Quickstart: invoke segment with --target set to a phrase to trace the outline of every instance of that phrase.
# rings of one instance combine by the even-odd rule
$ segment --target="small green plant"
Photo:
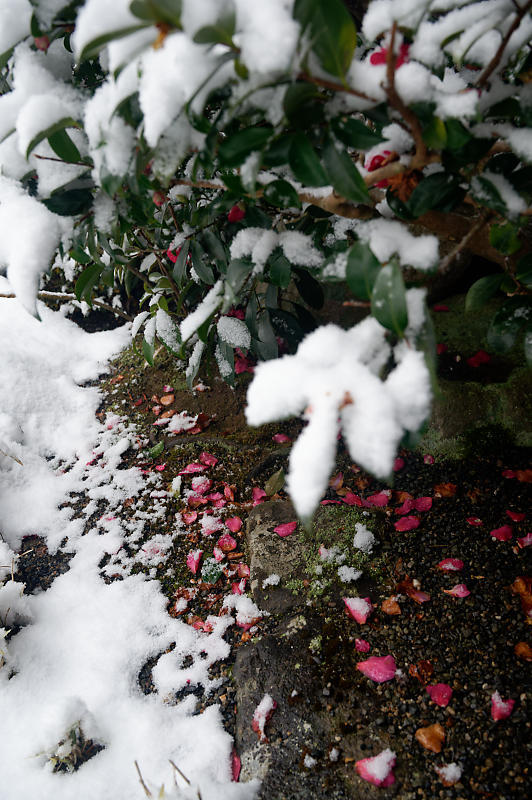
[[[216,583],[223,573],[221,566],[214,558],[207,558],[204,563],[201,570],[201,577],[204,582],[213,584]]]
[[[82,764],[88,760],[98,752],[103,749],[103,745],[97,743],[90,739],[86,739],[85,735],[81,727],[81,723],[79,720],[74,723],[65,736],[53,749],[41,755],[45,755],[49,764],[51,764],[53,773],[74,773]]]

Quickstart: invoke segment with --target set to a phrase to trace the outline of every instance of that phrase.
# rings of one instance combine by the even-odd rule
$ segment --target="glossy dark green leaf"
[[[465,303],[465,311],[473,311],[482,309],[487,301],[499,290],[503,277],[503,273],[485,276],[474,282],[467,292]]]
[[[227,262],[227,255],[222,241],[210,230],[205,230],[201,236],[201,242],[204,249],[214,260],[217,265],[225,266]]]
[[[462,123],[457,119],[452,118],[445,121],[447,137],[446,147],[451,150],[460,150],[472,137],[472,136]]]
[[[495,352],[503,354],[509,351],[514,345],[518,336],[524,325],[532,320],[532,307],[530,298],[520,296],[516,296],[508,299],[499,310],[493,319],[487,334],[487,342],[490,348]]]
[[[352,60],[357,41],[356,30],[353,20],[341,0],[296,0],[293,13],[294,17],[301,23],[303,30],[308,30],[314,52],[325,70],[336,77],[344,78]]]
[[[389,189],[386,191],[386,199],[388,204],[395,215],[401,219],[408,221],[414,219],[408,205],[406,204]]]
[[[505,119],[509,119],[513,120],[519,117],[521,109],[519,102],[516,98],[506,98],[506,99],[494,104],[484,112],[484,116],[490,118]]]
[[[40,131],[30,142],[26,150],[26,157],[27,159],[35,147],[46,139],[50,139],[55,134],[67,128],[81,128],[81,125],[71,117],[66,117],[59,120],[52,125],[45,129]],[[80,155],[76,148],[78,158],[73,160],[79,160]]]
[[[347,253],[346,280],[349,287],[355,296],[363,300],[368,300],[371,298],[374,285],[381,268],[381,264],[367,244],[358,241],[354,243]]]
[[[328,177],[314,148],[306,135],[302,133],[298,133],[292,139],[288,155],[289,165],[297,180],[301,182],[304,186],[323,186],[329,183]]]
[[[210,265],[206,264],[203,258],[203,251],[197,241],[191,239],[190,253],[194,270],[202,282],[208,285],[213,285],[215,282],[214,274]]]
[[[258,303],[256,294],[254,292],[249,295],[245,313],[245,322],[254,340],[258,338],[257,316],[258,308]]]
[[[368,190],[361,175],[348,154],[345,150],[338,147],[331,141],[326,145],[323,155],[325,165],[330,181],[335,189],[340,195],[357,204],[369,202],[369,197]]]
[[[384,141],[383,137],[369,128],[369,127],[359,120],[348,118],[345,119],[339,118],[333,121],[332,127],[335,134],[344,144],[357,150],[363,151],[367,150]]]
[[[150,366],[154,366],[154,349],[155,351],[154,345],[150,344],[144,338],[142,341],[142,349],[143,355],[146,361]]]
[[[49,210],[61,216],[74,216],[87,212],[92,205],[93,195],[89,189],[69,189],[71,190],[60,191],[41,201]]]
[[[299,294],[306,304],[315,309],[321,309],[324,302],[324,295],[323,290],[320,284],[307,270],[299,268],[293,269],[296,284]]]
[[[211,44],[220,43],[232,47],[233,43],[232,38],[235,32],[235,28],[236,18],[234,9],[230,9],[227,13],[220,17],[214,25],[210,25],[200,28],[196,33],[193,38],[196,43],[205,44]]]
[[[80,62],[97,57],[100,51],[105,45],[114,40],[118,40],[145,28],[149,23],[145,22],[108,32],[98,36],[88,42],[83,48],[79,57]]]
[[[130,11],[138,18],[148,22],[164,22],[180,29],[181,25],[182,0],[133,0],[130,4]]]
[[[61,160],[70,163],[79,163],[81,160],[81,155],[78,149],[66,131],[63,129],[55,132],[48,136],[48,141],[52,149]]]
[[[437,209],[446,212],[451,210],[464,198],[465,190],[461,189],[459,179],[444,172],[439,172],[424,178],[414,189],[407,203],[408,208],[414,217],[418,217],[432,209]]]
[[[175,282],[179,285],[181,285],[186,275],[186,270],[187,260],[190,250],[190,240],[186,240],[182,245],[172,270],[172,276]]]
[[[288,182],[282,179],[278,179],[267,184],[264,189],[264,197],[270,204],[280,208],[300,207],[301,203],[294,187]]]
[[[505,255],[513,255],[520,249],[522,245],[518,235],[519,228],[510,222],[498,225],[493,224],[490,229],[489,236],[490,244],[498,251]]]
[[[424,141],[430,149],[441,150],[447,145],[447,132],[444,121],[438,117],[434,116],[427,125],[423,126],[422,136]]]
[[[299,344],[305,336],[305,332],[297,318],[293,314],[281,309],[275,309],[270,311],[270,318],[276,335],[285,341],[288,347],[290,353],[295,353]]]
[[[88,254],[80,247],[76,246],[71,248],[69,255],[79,264],[85,265],[92,262],[92,257]]]
[[[275,333],[270,320],[270,312],[265,310],[259,313],[257,323],[258,340],[254,343],[254,347],[261,360],[269,360],[278,357],[278,346]]]
[[[514,153],[497,153],[488,160],[485,169],[490,172],[498,173],[512,180],[511,173],[519,166],[520,160]]]
[[[516,278],[521,284],[532,290],[532,253],[529,253],[518,260],[516,268]]]
[[[507,215],[507,207],[499,191],[493,182],[481,174],[472,181],[470,193],[479,204],[492,209],[504,215]]]
[[[250,127],[236,133],[226,139],[220,144],[219,151],[219,157],[222,164],[228,167],[236,167],[241,165],[250,153],[261,149],[265,146],[272,134],[272,127]]]
[[[462,167],[475,164],[484,157],[491,148],[493,144],[493,139],[488,139],[472,138],[463,145],[463,146],[452,151],[446,150],[443,155],[442,161],[444,166],[451,171],[456,171]]]
[[[304,82],[300,82],[289,85],[285,93],[283,101],[283,110],[290,124],[297,128],[306,128],[312,125],[319,124],[323,116],[323,104],[320,98],[321,97],[317,89],[314,85]]]
[[[78,301],[85,300],[90,303],[90,295],[95,285],[99,282],[100,276],[103,270],[103,265],[93,264],[81,272],[77,279],[74,288],[74,292]]]
[[[294,136],[293,134],[285,134],[278,138],[271,141],[263,154],[263,162],[266,167],[281,166],[289,162],[289,153]]]
[[[269,274],[272,285],[282,288],[286,288],[289,284],[291,279],[291,264],[282,252],[276,252],[269,258]]]
[[[401,271],[397,263],[393,262],[381,268],[375,282],[371,298],[371,311],[374,317],[386,328],[401,338],[408,323],[405,287]]]
[[[233,259],[229,264],[226,275],[226,282],[232,290],[235,295],[239,295],[248,277],[253,270],[253,266],[250,262],[239,259]]]

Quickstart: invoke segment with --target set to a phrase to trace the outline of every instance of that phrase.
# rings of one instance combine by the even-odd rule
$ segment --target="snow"
[[[21,40],[27,36],[30,21],[33,10],[32,6],[28,0],[9,0],[9,2],[2,3],[0,7],[0,55],[9,50]]]
[[[140,790],[133,762],[138,762],[145,780],[154,792],[174,782],[170,759],[180,766],[205,799],[253,800],[258,783],[236,784],[231,781],[231,737],[225,732],[217,704],[196,715],[196,698],[191,696],[177,703],[174,692],[189,680],[211,691],[217,684],[209,675],[209,666],[229,654],[222,632],[235,621],[230,614],[214,622],[211,634],[200,633],[166,613],[167,600],[156,581],[130,571],[134,563],[156,564],[168,549],[180,526],[143,541],[144,520],[167,519],[166,497],[158,474],[145,479],[136,468],[118,469],[124,451],[135,444],[136,436],[117,415],[109,415],[103,424],[94,417],[99,404],[99,391],[78,385],[105,371],[107,360],[129,342],[129,327],[89,335],[57,313],[38,305],[42,323],[26,313],[15,299],[0,299],[0,338],[10,345],[4,349],[3,379],[0,385],[1,435],[25,466],[5,458],[1,463],[2,535],[0,561],[7,566],[24,535],[39,533],[53,553],[65,538],[64,550],[74,554],[67,572],[56,577],[49,590],[21,596],[22,582],[9,580],[0,587],[0,612],[3,619],[9,604],[8,624],[18,619],[24,626],[6,645],[1,631],[3,665],[0,669],[0,715],[6,732],[0,751],[3,799],[13,800],[29,795],[45,800],[99,800],[112,790],[112,800],[131,800]],[[68,756],[65,736],[75,726],[105,748],[71,774],[53,773],[49,759],[53,754]],[[118,512],[124,499],[137,496],[145,484],[154,496],[149,514],[132,507],[133,516],[122,520]],[[151,657],[157,659],[152,671],[156,692],[145,696],[137,683],[140,670]],[[74,517],[70,506],[72,493],[84,493],[90,503]],[[99,499],[106,500],[105,518],[93,522]],[[106,584],[102,576],[120,571],[123,579]],[[122,546],[125,536],[135,557],[129,557]],[[112,559],[102,571],[98,566],[106,553]],[[1,568],[5,580],[10,569]]]
[[[277,586],[280,582],[280,577],[277,573],[273,573],[268,576],[262,582],[262,588],[266,588],[268,586]]]
[[[181,323],[180,328],[180,332],[183,342],[187,341],[207,319],[211,316],[222,301],[223,282],[219,279],[199,304],[195,311],[188,315]]]
[[[490,181],[495,187],[499,193],[506,207],[509,218],[514,219],[521,213],[525,211],[527,207],[525,200],[516,192],[509,180],[502,175],[485,170],[482,174],[482,177]],[[483,187],[479,187],[475,190],[477,194],[482,195],[483,191]]]
[[[356,533],[353,539],[353,546],[357,549],[367,554],[371,553],[375,542],[375,537],[371,531],[366,526],[361,523],[356,523],[355,526]]]
[[[359,570],[355,570],[357,569],[343,565],[338,568],[338,576],[342,582],[346,583],[349,582],[354,581],[359,579],[363,573]]]
[[[251,341],[251,335],[245,323],[238,318],[226,316],[221,316],[217,324],[217,330],[219,338],[234,348],[239,348],[246,350],[250,347]]]

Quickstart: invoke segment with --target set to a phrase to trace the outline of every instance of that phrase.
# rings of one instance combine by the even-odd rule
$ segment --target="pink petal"
[[[200,495],[194,495],[192,494],[188,496],[187,501],[189,508],[195,509],[199,507],[208,503],[208,500]]]
[[[393,471],[395,472],[400,471],[405,466],[405,462],[403,458],[399,457],[398,457],[394,460]]]
[[[373,608],[369,598],[349,597],[347,598],[343,598],[344,603],[348,613],[353,618],[360,624],[365,624],[368,618],[372,614]]]
[[[395,781],[393,771],[396,761],[395,753],[388,748],[376,756],[362,759],[355,763],[355,768],[360,777],[374,785],[380,787],[386,787],[392,785]]]
[[[198,512],[196,511],[188,511],[186,512],[182,512],[181,516],[185,524],[189,525],[197,520],[198,516]]]
[[[395,529],[398,531],[408,531],[416,528],[419,526],[420,522],[419,518],[415,516],[404,516],[396,522],[394,524]]]
[[[524,520],[526,516],[526,513],[522,512],[517,512],[509,510],[506,510],[506,513],[510,518],[513,522],[520,522]]]
[[[242,519],[237,516],[225,519],[225,524],[231,532],[235,533],[241,530],[242,526]]]
[[[437,304],[432,307],[432,311],[439,312],[448,312],[451,310],[450,309],[447,305],[443,304]]]
[[[491,695],[491,715],[493,720],[496,721],[502,720],[508,718],[511,714],[516,701],[512,699],[503,700],[497,690]]]
[[[415,508],[415,502],[413,498],[406,498],[402,505],[395,509],[395,514],[400,515],[407,514]]]
[[[239,582],[236,582],[232,583],[232,593],[234,594],[241,595],[245,592],[246,582],[246,578],[242,578]]]
[[[389,501],[391,494],[390,490],[385,490],[367,497],[366,500],[371,505],[379,507],[383,507],[387,505]]]
[[[183,470],[178,473],[180,475],[193,474],[202,472],[206,469],[202,464],[196,463],[189,463]]]
[[[196,550],[194,551],[190,551],[187,557],[186,562],[187,566],[193,574],[196,574],[203,554],[203,550]]]
[[[502,472],[502,476],[509,479],[517,477],[516,476],[516,472],[510,469],[506,469]]]
[[[320,505],[325,505],[334,504],[341,505],[343,501],[337,500],[326,499],[321,501],[320,500]]]
[[[527,534],[523,537],[517,539],[518,546],[521,548],[524,548],[529,546],[532,545],[532,532]]]
[[[426,689],[432,701],[442,707],[446,707],[451,699],[453,691],[449,685],[442,683],[438,683],[438,684],[427,686]]]
[[[464,562],[462,560],[455,558],[446,558],[439,562],[438,567],[443,570],[450,571],[458,571],[462,570],[464,566]]]
[[[228,502],[224,499],[217,499],[213,501],[213,507],[216,508],[221,508],[226,506]]]
[[[362,507],[362,499],[357,495],[351,492],[347,492],[347,493],[342,499],[344,503],[350,506],[355,506]],[[338,502],[336,501],[330,501],[333,502]]]
[[[448,351],[448,346],[444,343],[439,343],[436,345],[436,349],[437,355],[440,355]]]
[[[166,463],[161,464],[157,465],[156,464],[155,469],[156,471],[161,472],[165,470],[166,468]]]
[[[168,385],[164,385],[163,388],[163,393],[168,394],[168,393],[172,393],[174,392],[174,388],[173,387]]]
[[[464,598],[470,595],[470,591],[467,589],[466,585],[462,583],[463,584],[457,584],[449,590],[442,590],[446,593],[454,597],[460,598]]]
[[[481,519],[477,517],[469,517],[465,520],[469,525],[478,527],[483,525],[483,523]]]
[[[435,460],[433,456],[429,454],[425,454],[423,459],[425,464],[429,465],[434,464],[434,462]]]
[[[206,452],[202,452],[199,457],[199,461],[203,464],[207,466],[214,466],[218,463],[218,459],[213,455]]]
[[[261,503],[265,501],[268,496],[264,490],[258,487],[254,487],[252,490],[252,497],[254,506]]]
[[[389,655],[388,656],[380,657],[373,656],[366,660],[357,663],[357,669],[374,681],[378,683],[384,682],[394,678],[396,671],[396,664],[393,656]]]
[[[431,509],[433,501],[431,497],[421,497],[414,500],[414,506],[417,511],[426,511]]]
[[[218,500],[223,499],[223,495],[219,492],[213,492],[215,493],[210,493],[205,495],[206,499],[213,502]]]
[[[278,433],[272,436],[272,440],[276,443],[287,443],[292,441],[290,437],[285,434],[281,433]]]
[[[293,521],[279,525],[274,528],[274,532],[276,532],[279,536],[283,538],[293,534],[297,527],[297,521]]]
[[[209,490],[212,486],[212,481],[205,477],[197,477],[192,479],[191,485],[193,490],[196,494],[205,495]]]
[[[363,639],[361,639],[357,638],[356,640],[355,638],[355,649],[360,652],[368,652],[371,648],[371,646],[369,642]]]
[[[225,556],[224,552],[218,547],[215,546],[213,550],[213,555],[216,561],[220,562]]]
[[[239,563],[237,566],[237,572],[239,577],[250,577],[250,568],[247,564],[243,563]]]
[[[429,594],[421,590],[411,589],[408,593],[409,597],[419,603],[423,603],[429,601],[431,599]]]
[[[238,782],[241,769],[241,761],[235,750],[233,749],[231,757],[231,767],[232,779],[234,782]]]
[[[512,528],[508,525],[505,525],[491,531],[490,530],[490,535],[495,539],[499,541],[507,541],[511,539],[513,534]]]
[[[229,552],[237,548],[237,542],[228,532],[219,538],[217,542],[217,546],[224,552]]]

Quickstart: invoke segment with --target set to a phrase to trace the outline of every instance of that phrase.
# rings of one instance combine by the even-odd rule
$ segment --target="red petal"
[[[262,489],[258,487],[254,487],[252,490],[252,497],[254,506],[263,502],[267,496],[266,492]]]
[[[404,458],[398,457],[394,460],[393,471],[395,472],[399,471],[404,468],[405,464]]]
[[[371,647],[370,643],[363,639],[357,639],[359,638],[355,639],[355,649],[360,652],[368,652],[371,648]]]
[[[400,515],[407,514],[415,508],[415,502],[413,498],[406,498],[402,505],[395,509],[395,514]]]
[[[287,443],[292,441],[290,437],[285,434],[281,433],[278,433],[272,436],[272,440],[276,443]]]
[[[219,538],[217,542],[217,546],[224,552],[229,552],[237,548],[237,542],[228,532]]]
[[[443,683],[439,683],[425,688],[430,696],[431,700],[439,706],[446,707],[451,699],[453,691],[449,685]]]
[[[237,566],[237,570],[239,578],[240,577],[250,577],[250,568],[247,564],[241,563],[240,562]]]
[[[517,512],[509,510],[506,510],[506,513],[510,518],[513,522],[520,522],[524,520],[526,516],[526,513],[522,512]]]
[[[283,538],[293,534],[297,527],[297,521],[293,521],[279,525],[274,528],[274,532],[276,532],[279,536]]]
[[[233,749],[231,757],[231,767],[232,779],[234,782],[238,782],[241,769],[241,761],[235,750]]]
[[[178,473],[180,475],[193,474],[202,472],[206,469],[202,464],[196,463],[189,463],[183,470]]]
[[[434,464],[435,459],[434,458],[433,456],[429,454],[425,454],[423,458],[425,464],[429,465]]]
[[[401,519],[394,523],[394,526],[397,531],[406,531],[414,529],[418,527],[420,523],[419,517],[414,516],[406,516],[401,518]]]
[[[524,548],[529,546],[532,545],[532,532],[527,534],[523,537],[517,539],[518,546],[521,548]]]
[[[218,459],[213,455],[206,452],[202,452],[199,457],[199,461],[203,464],[207,466],[214,466],[218,463]]]
[[[368,618],[372,614],[373,608],[369,598],[349,597],[343,599],[348,614],[360,624],[365,624]]]
[[[450,309],[447,305],[443,304],[437,304],[432,307],[432,311],[439,312],[448,312],[451,310]]]
[[[495,691],[491,697],[491,715],[493,720],[497,721],[508,718],[511,714],[516,701],[512,699],[504,700],[502,699],[498,691]]]
[[[502,472],[502,476],[509,479],[517,477],[516,476],[516,472],[510,469],[506,469]]]
[[[223,560],[224,556],[224,554],[222,550],[218,547],[214,547],[213,551],[213,555],[216,561],[219,562]]]
[[[386,749],[376,756],[365,758],[355,762],[355,768],[360,777],[378,787],[386,787],[391,785],[395,782],[395,778],[393,774],[393,768],[396,762],[396,756],[390,749]]]
[[[196,574],[203,554],[203,550],[196,550],[194,551],[190,551],[187,557],[186,562],[187,566],[193,574]]]
[[[372,53],[369,60],[372,65],[379,65],[386,64],[387,56],[387,48],[383,47],[373,53]],[[371,171],[378,168],[374,166],[367,169]],[[372,163],[380,156],[375,156],[370,163]]]
[[[513,534],[512,528],[508,525],[505,525],[491,531],[490,530],[490,535],[495,539],[499,541],[507,541],[511,539]]]
[[[357,669],[375,682],[380,683],[393,679],[396,672],[396,664],[393,656],[389,655],[388,656],[380,657],[373,656],[366,660],[357,663]]]
[[[426,511],[432,508],[432,502],[433,502],[431,497],[421,497],[414,500],[415,509],[418,511]]]
[[[436,345],[436,349],[437,355],[440,355],[448,351],[448,346],[443,343],[439,343]]]
[[[383,507],[387,505],[389,501],[391,493],[390,490],[385,490],[367,497],[366,500],[371,505],[379,507]]]
[[[470,595],[470,591],[467,588],[465,584],[457,584],[449,590],[442,590],[446,593],[454,597],[460,598],[464,598]]]
[[[229,222],[233,223],[241,221],[245,216],[245,210],[241,209],[238,205],[234,205],[228,213],[227,218]]]
[[[347,492],[347,493],[342,499],[345,504],[352,506],[356,506],[360,507],[363,505],[362,500],[359,496],[351,492]],[[338,502],[336,501],[330,501],[333,502]]]
[[[231,532],[235,533],[241,530],[242,526],[242,519],[237,516],[225,519],[225,524]]]
[[[189,525],[197,520],[198,516],[198,512],[196,511],[189,511],[187,512],[182,512],[181,516],[185,524]]]
[[[447,558],[439,562],[438,567],[443,570],[448,571],[458,571],[462,570],[464,566],[464,562],[462,560],[455,558]]]
[[[482,520],[480,518],[476,517],[468,517],[466,520],[467,523],[472,526],[482,526],[483,524]]]

